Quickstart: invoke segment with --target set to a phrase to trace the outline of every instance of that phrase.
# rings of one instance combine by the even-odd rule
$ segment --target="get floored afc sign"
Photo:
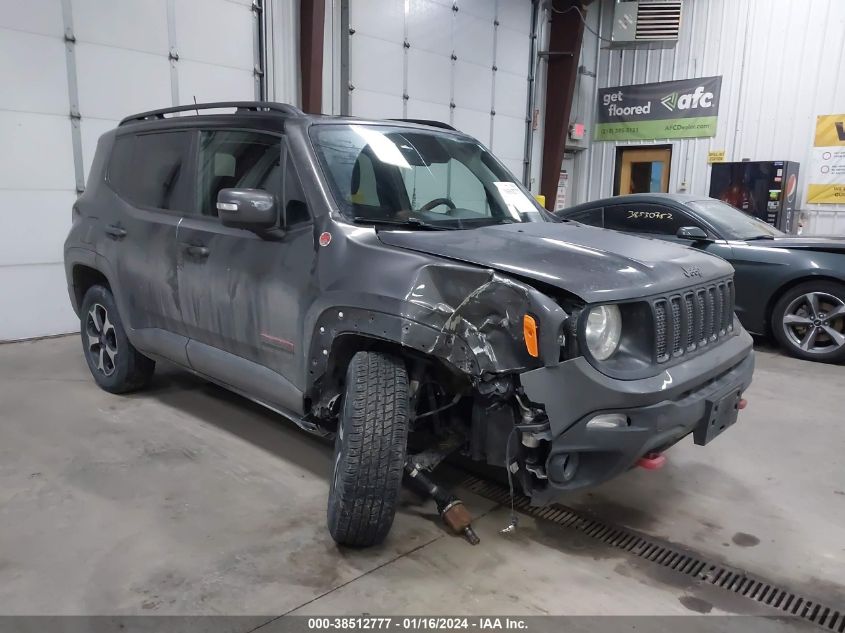
[[[715,136],[721,83],[721,76],[599,89],[598,114],[594,140],[600,141],[666,139]]]

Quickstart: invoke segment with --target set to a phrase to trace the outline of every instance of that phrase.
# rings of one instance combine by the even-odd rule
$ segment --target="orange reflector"
[[[538,344],[537,327],[535,319],[531,316],[526,314],[523,320],[523,329],[526,348],[529,354],[533,357],[539,357]]]

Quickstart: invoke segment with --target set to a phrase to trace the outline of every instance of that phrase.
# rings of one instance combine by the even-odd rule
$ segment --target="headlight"
[[[622,322],[620,310],[616,305],[604,305],[591,308],[587,316],[585,330],[585,338],[588,349],[595,359],[602,361],[611,357],[618,348],[621,336]]]

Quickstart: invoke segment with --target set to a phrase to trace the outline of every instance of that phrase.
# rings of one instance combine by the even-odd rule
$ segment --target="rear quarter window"
[[[135,206],[181,212],[189,212],[188,193],[191,167],[189,162],[190,146],[190,133],[185,131],[121,135],[116,139],[110,157],[107,180],[117,194]]]

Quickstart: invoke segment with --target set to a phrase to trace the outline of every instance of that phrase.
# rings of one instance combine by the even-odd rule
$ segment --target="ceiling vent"
[[[639,47],[665,48],[674,46],[678,42],[683,5],[683,0],[615,0],[613,27],[610,46],[614,48]]]

